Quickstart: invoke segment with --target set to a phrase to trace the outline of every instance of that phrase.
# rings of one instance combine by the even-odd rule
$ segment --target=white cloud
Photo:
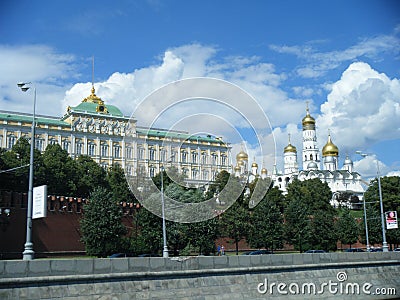
[[[365,38],[349,48],[339,51],[338,50],[326,52],[318,52],[318,50],[310,45],[312,42],[303,46],[286,46],[271,45],[270,49],[280,53],[292,54],[303,60],[305,63],[297,67],[297,73],[300,77],[309,78],[315,78],[324,75],[330,70],[336,69],[343,63],[351,62],[365,57],[380,61],[382,54],[387,53],[397,56],[400,52],[400,38],[397,36],[399,31],[395,30],[393,35],[382,35],[370,38]]]
[[[327,98],[327,101],[321,105],[321,114],[317,119],[317,123],[319,128],[319,132],[327,133],[330,128],[336,144],[355,149],[363,149],[368,148],[373,144],[380,141],[400,138],[400,81],[397,79],[390,79],[385,74],[379,73],[371,68],[368,64],[359,62],[351,64],[343,73],[341,79],[332,85],[332,89]]]
[[[57,115],[61,113],[61,104],[59,99],[62,99],[70,78],[76,80],[79,75],[76,65],[76,58],[72,55],[56,53],[54,49],[41,45],[16,46],[0,45],[0,83],[1,87],[0,92],[0,107],[7,110],[25,112],[32,112],[32,96],[28,94],[22,94],[16,85],[19,82],[31,82],[36,86],[37,92],[37,111],[42,114]]]

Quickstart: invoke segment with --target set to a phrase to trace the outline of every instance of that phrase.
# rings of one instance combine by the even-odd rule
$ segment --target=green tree
[[[341,213],[338,219],[335,224],[338,239],[340,240],[342,244],[348,244],[351,249],[351,245],[357,242],[360,233],[360,229],[356,221],[352,215],[351,214],[349,209],[347,208],[342,208]]]
[[[106,171],[90,157],[86,155],[80,155],[76,161],[77,166],[75,170],[75,173],[77,185],[77,189],[76,194],[82,197],[88,197],[90,193],[99,187],[104,187],[109,188],[106,178]]]
[[[307,245],[310,238],[311,229],[310,222],[310,216],[306,205],[300,198],[298,202],[294,201],[290,201],[285,209],[285,219],[284,228],[285,238],[288,243],[294,245],[295,249],[297,249],[301,252],[303,252],[304,246]]]
[[[131,238],[131,252],[137,253],[158,253],[161,251],[163,243],[162,230],[162,219],[156,215],[144,208],[141,208],[137,213],[138,223],[139,227],[137,232],[138,234]]]
[[[382,201],[383,203],[384,211],[388,211],[395,210],[400,212],[400,176],[386,176],[381,178]],[[366,202],[375,202],[374,206],[379,209],[380,206],[379,201],[380,201],[379,196],[378,180],[374,179],[369,186],[367,190],[364,195]]]
[[[113,199],[117,202],[126,201],[133,201],[134,197],[130,190],[129,186],[126,179],[124,171],[121,166],[117,164],[112,166],[107,173],[106,179],[113,195]]]
[[[288,187],[288,192],[286,196],[287,204],[285,211],[285,232],[288,242],[292,244],[301,251],[312,248],[334,249],[336,246],[334,222],[336,211],[329,203],[332,197],[332,193],[327,183],[323,183],[319,178],[304,181],[294,180]]]
[[[280,204],[284,198],[281,191],[275,187],[270,189],[262,200],[254,209],[251,213],[250,220],[249,234],[247,239],[251,247],[258,248],[264,248],[274,250],[282,247],[283,245],[284,234],[283,229],[283,217]]]
[[[45,172],[45,182],[48,187],[48,194],[65,195],[75,195],[76,191],[76,182],[74,182],[75,177],[74,172],[76,172],[77,165],[73,159],[69,156],[67,151],[62,149],[59,144],[55,144],[51,145],[48,145],[43,155],[43,164]]]
[[[189,244],[197,248],[199,252],[199,254],[208,255],[215,252],[215,241],[219,235],[219,223],[217,218],[213,218],[202,222],[192,223],[187,224],[188,229],[187,232],[187,239]]]
[[[84,205],[84,212],[81,221],[82,240],[85,245],[87,255],[94,255],[100,257],[105,257],[113,253],[123,251],[124,243],[124,236],[126,233],[126,229],[121,222],[122,214],[119,204],[114,201],[111,193],[103,188],[96,188],[90,195],[88,203]]]
[[[375,207],[371,205],[367,205],[366,210],[368,230],[368,234],[369,240],[370,245],[381,244],[382,242],[382,234],[381,219],[379,210]],[[362,222],[359,223],[359,230],[361,238],[362,243],[366,244],[365,226],[364,217],[362,221]]]

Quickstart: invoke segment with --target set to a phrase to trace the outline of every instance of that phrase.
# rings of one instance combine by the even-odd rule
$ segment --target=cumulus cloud
[[[352,148],[359,148],[363,149],[368,148],[373,144],[380,141],[400,138],[400,81],[397,79],[390,79],[385,74],[379,73],[373,69],[366,63],[358,62],[350,65],[343,73],[341,78],[332,85],[332,89],[327,97],[327,101],[321,105],[321,114],[317,119],[318,125],[322,132],[328,132],[329,128],[334,135],[336,143]]]
[[[21,92],[16,85],[19,82],[31,82],[36,86],[37,92],[37,109],[39,113],[52,115],[61,113],[61,104],[59,99],[62,99],[65,91],[68,87],[68,83],[71,78],[76,80],[79,76],[79,72],[77,72],[76,59],[73,55],[64,54],[60,54],[50,47],[39,45],[15,46],[0,45],[0,82],[1,86],[0,93],[0,107],[4,109],[23,112],[32,112],[32,97]]]
[[[139,69],[127,74],[117,73],[112,74],[107,80],[95,83],[96,92],[106,103],[115,105],[121,108],[126,115],[130,115],[136,106],[150,93],[170,82],[185,78],[198,77],[215,77],[234,83],[249,93],[256,99],[257,105],[246,106],[237,95],[230,95],[235,106],[246,110],[246,117],[256,122],[256,114],[260,109],[264,111],[272,123],[276,126],[298,119],[304,109],[304,104],[295,99],[290,99],[280,87],[286,76],[281,74],[277,74],[273,65],[261,62],[259,57],[242,57],[238,56],[226,58],[217,58],[218,48],[196,44],[191,44],[168,49],[162,56],[159,64]],[[90,83],[78,83],[68,90],[64,99],[64,107],[77,105],[90,91]],[[140,122],[147,123],[146,114],[140,114],[134,117]],[[245,127],[249,125],[238,119],[235,124]],[[214,112],[217,108],[207,105],[203,106]],[[269,124],[252,124],[257,127],[264,127]],[[156,109],[151,107],[147,106],[149,110]],[[158,106],[161,103],[153,103]],[[287,107],[291,107],[290,111]]]

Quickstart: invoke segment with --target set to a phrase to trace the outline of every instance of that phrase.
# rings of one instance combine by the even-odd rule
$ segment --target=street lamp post
[[[382,238],[382,248],[383,252],[388,252],[388,246],[386,238],[385,222],[384,217],[383,203],[381,186],[380,175],[379,163],[377,159],[376,158],[377,170],[378,188],[379,192],[380,210],[381,218]],[[356,151],[357,154],[359,154],[364,157],[368,156],[368,154],[360,152],[361,151]],[[365,198],[364,200],[364,208],[365,206]]]
[[[33,191],[33,186],[34,164],[34,156],[35,134],[35,118],[36,96],[36,88],[37,87],[33,86],[34,95],[33,104],[32,126],[31,131],[30,159],[29,176],[28,202],[27,213],[26,236],[26,242],[24,246],[23,260],[34,260],[34,253],[32,239],[32,213]],[[25,93],[32,85],[32,83],[18,83],[17,86]]]
[[[377,165],[377,170],[378,184],[379,194],[380,204],[381,220],[382,230],[383,244],[382,246],[383,252],[388,252],[388,247],[386,239],[386,232],[385,227],[384,212],[383,207],[382,194],[380,176],[380,172],[379,165],[378,161],[376,161]]]
[[[164,168],[162,165],[161,170],[161,190],[162,218],[162,222],[163,240],[163,256],[164,258],[168,258],[169,256],[169,254],[167,246],[166,227],[165,214],[165,210],[164,193],[164,189],[163,176]]]
[[[364,217],[365,228],[366,236],[366,244],[367,250],[369,253],[370,249],[369,238],[368,229],[367,220],[366,209],[366,205],[365,198],[363,195],[363,201]]]

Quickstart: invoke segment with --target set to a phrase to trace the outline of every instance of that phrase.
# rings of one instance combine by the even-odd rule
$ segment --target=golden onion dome
[[[248,160],[248,156],[243,150],[241,151],[237,154],[236,159],[238,161],[246,161]]]
[[[307,106],[307,111],[306,115],[302,120],[303,130],[310,130],[315,129],[315,119],[310,115],[308,107]]]
[[[267,169],[266,168],[262,168],[261,173],[262,174],[267,174]]]
[[[258,168],[258,164],[255,162],[253,162],[252,165],[252,167],[254,167]]]
[[[293,153],[297,153],[297,151],[296,147],[292,145],[289,143],[288,146],[287,145],[284,149],[284,153],[293,152]]]
[[[339,150],[337,146],[332,143],[330,134],[329,134],[327,143],[325,145],[322,150],[322,153],[323,157],[330,156],[339,156]]]
[[[241,169],[239,165],[235,166],[234,170],[236,171],[240,171],[240,169]]]

